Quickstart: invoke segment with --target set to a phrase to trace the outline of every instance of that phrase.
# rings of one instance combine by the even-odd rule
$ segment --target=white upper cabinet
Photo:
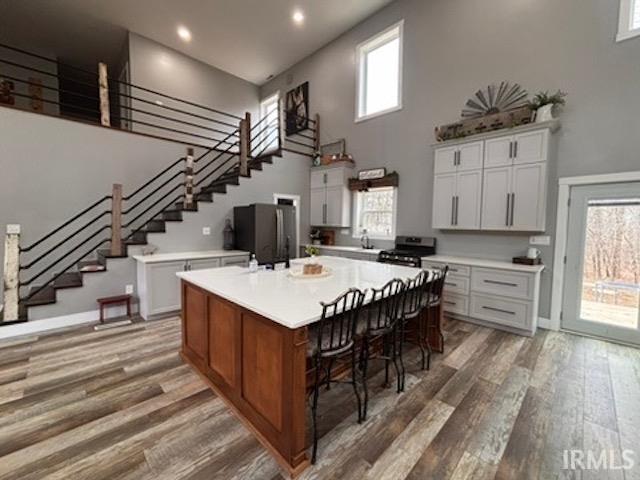
[[[506,231],[545,231],[547,176],[547,167],[552,129],[559,126],[555,123],[541,126],[529,125],[512,129],[508,135],[487,134],[485,139],[434,148],[434,181],[433,228],[447,229]]]
[[[514,146],[513,159],[513,164],[518,164],[544,162],[547,160],[548,150],[548,140],[549,130],[536,131],[518,134],[513,137]]]
[[[545,231],[546,197],[546,165],[543,161],[536,163],[513,166],[512,183],[511,220],[511,229],[519,231]]]
[[[483,168],[483,156],[484,142],[472,142],[472,143],[461,145],[458,149],[458,171],[479,170]]]
[[[486,153],[485,158],[485,168],[507,166],[512,164],[512,153],[513,137],[510,136],[504,137],[489,139],[485,142],[485,149]]]
[[[483,154],[484,142],[474,142],[453,147],[447,147],[435,150],[434,169],[434,174],[454,173],[460,171],[465,171],[482,169],[483,165]]]
[[[348,188],[348,181],[353,167],[343,166],[335,167],[320,167],[311,171],[310,184],[310,226],[321,226],[345,228],[350,227],[351,213],[351,194]]]

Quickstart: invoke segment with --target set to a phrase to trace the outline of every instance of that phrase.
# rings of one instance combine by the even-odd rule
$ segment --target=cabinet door
[[[453,224],[454,203],[454,199],[456,192],[456,174],[436,175],[434,179],[434,192],[433,203],[432,224],[433,228],[442,229],[452,228]]]
[[[507,230],[509,223],[508,213],[509,195],[511,192],[511,176],[513,167],[505,167],[501,168],[484,169],[484,175],[482,198],[482,204],[481,227],[484,230]]]
[[[458,172],[465,171],[482,169],[483,165],[483,156],[484,142],[480,141],[458,146],[459,152],[459,164],[457,170]]]
[[[537,163],[533,164],[517,165],[513,167],[513,181],[512,190],[513,194],[512,203],[512,229],[522,231],[545,231],[546,195],[546,163]]]
[[[167,262],[150,264],[148,272],[148,290],[150,310],[150,315],[159,314],[179,310],[181,307],[181,297],[180,280],[175,274],[185,270],[185,261],[176,261],[174,262]]]
[[[326,200],[326,190],[323,186],[322,188],[317,188],[311,189],[310,198],[310,222],[311,226],[320,226],[325,225],[325,218],[324,216]]]
[[[328,187],[345,186],[345,172],[343,168],[333,168],[325,171],[326,173],[326,186]]]
[[[472,171],[462,172],[457,174],[456,185],[456,191],[457,199],[455,217],[455,227],[462,229],[480,229],[482,193],[482,170]]]
[[[220,267],[220,259],[216,258],[209,258],[207,259],[203,259],[189,260],[190,270],[196,270],[216,268]]]
[[[514,164],[521,164],[528,163],[543,162],[547,160],[548,144],[548,130],[543,130],[541,131],[536,131],[519,134],[514,136]]]
[[[341,186],[327,187],[326,192],[326,225],[340,227],[350,227],[350,221],[349,192],[342,184]]]
[[[511,144],[513,140],[513,137],[509,136],[507,137],[501,137],[489,139],[485,141],[485,156],[484,167],[487,168],[512,165],[513,161],[511,157]]]
[[[456,154],[458,146],[451,147],[439,148],[435,150],[434,161],[434,174],[436,175],[446,173],[451,173],[456,172],[457,168],[455,164]]]
[[[319,188],[323,188],[326,183],[326,170],[322,170],[318,171],[311,171],[310,184],[311,189]]]

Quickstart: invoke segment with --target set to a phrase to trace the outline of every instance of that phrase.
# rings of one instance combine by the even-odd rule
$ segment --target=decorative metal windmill
[[[527,105],[527,99],[528,93],[518,84],[511,85],[503,80],[498,87],[492,84],[484,89],[478,90],[473,98],[469,99],[466,103],[466,107],[462,111],[462,118],[477,118],[497,113],[506,112],[519,109]]]

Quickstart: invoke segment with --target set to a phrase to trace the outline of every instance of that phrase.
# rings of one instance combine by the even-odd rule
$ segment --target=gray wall
[[[128,45],[130,66],[131,83],[141,86],[201,105],[239,116],[243,116],[248,111],[257,117],[259,101],[259,90],[256,85],[192,58],[140,35],[130,32]],[[131,93],[135,96],[154,102],[159,100],[166,106],[188,111],[211,119],[215,119],[232,124],[232,127],[203,119],[168,111],[166,109],[133,100],[133,107],[139,109],[227,132],[237,127],[239,120],[149,93],[132,87]],[[213,138],[224,138],[223,134],[204,129],[165,120],[133,111],[133,130],[197,142],[206,145],[212,144],[203,138],[193,138],[180,134],[156,129],[134,122],[138,120]]]
[[[310,110],[322,116],[322,142],[346,136],[348,152],[353,154],[359,169],[382,166],[399,172],[398,233],[437,236],[441,253],[507,258],[524,252],[528,245],[528,235],[518,235],[440,232],[431,230],[433,153],[429,146],[434,140],[434,126],[456,120],[465,102],[477,89],[502,80],[518,82],[530,91],[563,89],[569,93],[568,104],[562,115],[562,129],[557,138],[558,150],[556,171],[551,170],[546,234],[554,235],[557,188],[557,177],[636,170],[640,168],[640,137],[638,133],[640,102],[640,38],[616,44],[618,0],[543,0],[529,1],[493,0],[398,0],[261,88],[262,98],[278,89],[283,92],[304,81],[310,81]],[[404,35],[403,110],[355,124],[355,46],[400,19],[405,19]],[[553,247],[543,247],[543,259],[548,268],[543,275],[541,316],[549,317]],[[349,235],[337,235],[339,243],[354,243]]]

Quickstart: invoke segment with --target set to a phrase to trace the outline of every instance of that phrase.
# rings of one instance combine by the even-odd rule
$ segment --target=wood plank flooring
[[[355,403],[350,385],[338,385],[320,395],[320,442],[318,463],[303,473],[302,479],[581,479],[606,478],[640,480],[640,350],[556,332],[541,331],[533,338],[525,338],[449,319],[444,324],[445,355],[434,354],[431,371],[420,371],[417,350],[408,351],[406,391],[400,395],[382,387],[382,365],[371,367],[369,419],[360,426],[355,421]],[[179,359],[180,325],[177,318],[98,331],[86,329],[0,342],[0,480],[81,479],[282,479],[276,462],[196,375]],[[563,470],[563,452],[568,449],[611,450],[619,466],[624,448],[633,450],[637,466],[630,470]]]

